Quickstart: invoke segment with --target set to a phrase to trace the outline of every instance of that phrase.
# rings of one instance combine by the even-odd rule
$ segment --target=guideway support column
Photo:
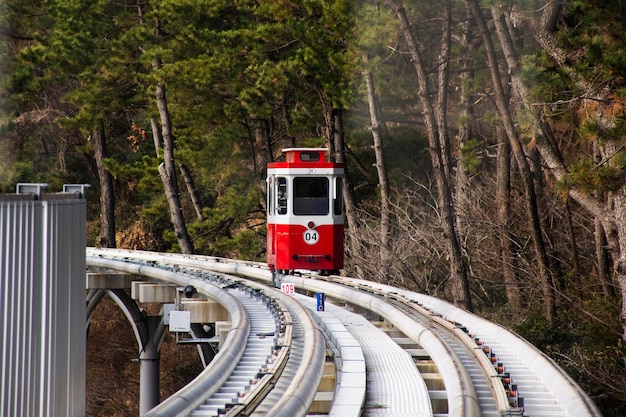
[[[160,403],[160,398],[159,394],[160,388],[159,382],[160,364],[160,346],[164,333],[163,316],[146,316],[145,322],[147,333],[147,340],[144,341],[139,357],[140,367],[140,415],[142,416]]]
[[[139,347],[140,377],[140,392],[139,405],[140,417],[159,404],[160,396],[159,376],[160,366],[160,349],[166,329],[162,315],[146,315],[125,290],[119,289],[102,289],[120,308],[124,313],[132,327]],[[88,314],[88,318],[92,315]]]

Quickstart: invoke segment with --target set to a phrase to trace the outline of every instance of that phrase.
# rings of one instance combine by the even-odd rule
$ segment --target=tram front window
[[[293,211],[295,215],[327,215],[329,212],[329,182],[327,178],[321,177],[296,177],[293,184],[294,188],[293,193],[294,194],[293,207]]]

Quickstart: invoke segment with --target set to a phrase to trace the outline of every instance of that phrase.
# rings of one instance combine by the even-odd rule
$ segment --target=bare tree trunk
[[[380,242],[379,250],[380,266],[379,272],[381,276],[382,282],[389,282],[389,273],[391,257],[391,249],[389,245],[390,233],[390,218],[391,214],[390,201],[390,189],[385,160],[384,147],[382,136],[383,128],[379,117],[380,111],[376,95],[372,74],[368,66],[368,59],[367,54],[363,53],[362,56],[364,67],[363,75],[366,82],[367,93],[371,123],[371,130],[373,138],[373,147],[375,155],[375,166],[377,170],[380,195],[380,228],[379,232]]]
[[[529,217],[533,244],[537,265],[539,279],[544,299],[545,312],[548,322],[552,323],[556,315],[556,303],[554,287],[548,265],[548,259],[543,240],[535,190],[533,182],[532,173],[514,124],[512,116],[509,110],[496,56],[490,33],[477,0],[465,0],[477,23],[486,48],[488,64],[491,75],[497,110],[502,120],[505,131],[519,169],[526,196],[526,210]]]
[[[616,193],[613,199],[613,203],[617,233],[617,241],[619,244],[619,254],[614,256],[615,262],[615,277],[622,302],[620,313],[622,328],[622,339],[626,341],[626,198],[625,191],[623,188]]]
[[[603,293],[606,297],[614,298],[616,294],[611,277],[610,263],[609,254],[607,250],[608,245],[602,220],[597,214],[594,214],[594,235],[595,249],[597,268],[598,279],[601,285]],[[602,157],[601,157],[598,145],[594,142],[593,151],[593,157],[596,163],[601,163]]]
[[[466,252],[461,239],[459,238],[456,209],[452,195],[452,177],[451,168],[452,162],[450,141],[448,133],[447,112],[449,79],[450,71],[449,66],[450,62],[452,19],[452,0],[445,0],[443,5],[444,11],[441,46],[438,67],[437,88],[438,92],[434,114],[437,126],[440,157],[442,164],[442,174],[444,178],[444,191],[450,195],[444,198],[442,202],[450,207],[446,209],[448,219],[446,220],[450,233],[455,235],[454,240],[451,246],[456,246],[451,257],[458,276],[456,284],[456,292],[463,293],[464,307],[471,311],[473,309],[469,284],[469,273],[466,263]]]
[[[521,308],[522,300],[519,285],[514,269],[513,240],[510,230],[511,203],[510,199],[511,185],[511,153],[509,143],[501,128],[496,127],[496,135],[498,143],[496,161],[496,195],[498,242],[500,269],[505,287],[506,302],[515,309]],[[471,11],[467,9],[460,42],[460,46],[462,50],[462,58],[460,106],[462,112],[460,118],[464,121],[459,125],[458,142],[459,149],[463,147],[472,136],[473,110],[470,103],[470,96],[466,89],[467,81],[471,80],[474,76],[472,56],[475,52],[470,41],[471,35]],[[469,192],[469,174],[463,164],[458,163],[455,178],[456,183],[455,202],[457,209],[457,228],[461,237],[465,235],[464,218],[467,214],[462,211]]]
[[[448,184],[452,184],[450,142],[448,134],[447,113],[448,91],[450,72],[449,66],[450,62],[451,38],[451,30],[452,24],[451,20],[452,8],[452,0],[444,0],[443,5],[444,12],[441,45],[438,64],[436,105],[434,113],[437,126],[443,173]]]
[[[256,152],[257,158],[255,161],[255,172],[263,175],[258,175],[259,179],[264,182],[265,180],[266,167],[268,163],[273,161],[273,152],[271,140],[270,122],[266,119],[261,119],[256,121],[255,126],[254,133],[256,148],[259,152]]]
[[[193,244],[187,230],[185,220],[183,216],[179,190],[176,176],[176,172],[174,156],[174,139],[172,131],[170,115],[167,104],[165,85],[159,81],[156,86],[155,98],[161,121],[160,127],[154,118],[151,119],[151,124],[156,154],[158,158],[162,149],[164,161],[159,167],[159,172],[164,188],[170,212],[170,218],[182,253],[189,254],[193,253]],[[143,3],[137,3],[138,18],[142,26],[144,23]],[[160,58],[157,57],[153,62],[153,68],[158,71],[162,65]],[[159,35],[160,29],[158,20],[156,23],[156,34]]]
[[[163,140],[163,155],[164,161],[159,167],[159,171],[163,183],[168,204],[170,211],[170,218],[182,253],[187,254],[194,253],[193,244],[187,230],[186,223],[183,215],[179,189],[176,174],[176,170],[174,154],[174,138],[172,133],[170,116],[167,104],[165,85],[159,82],[156,87],[156,100],[161,122],[161,136]],[[161,65],[160,59],[156,59],[154,65],[155,69],[159,69]]]
[[[452,201],[452,195],[448,172],[449,161],[445,161],[444,152],[441,145],[441,140],[447,140],[446,132],[439,132],[437,119],[444,120],[442,115],[435,115],[432,102],[427,73],[419,48],[418,41],[414,35],[404,7],[399,0],[386,0],[386,2],[395,12],[400,23],[401,32],[407,43],[411,57],[411,61],[416,71],[418,82],[418,95],[420,99],[429,144],[431,160],[439,195],[439,205],[443,221],[444,233],[447,239],[448,251],[450,258],[450,286],[454,303],[470,311],[473,309],[470,293],[468,274],[455,225],[455,211]],[[449,35],[444,35],[444,42],[449,42]],[[446,8],[451,7],[450,2],[446,1]]]
[[[469,11],[461,24],[461,33],[459,42],[461,67],[460,75],[459,114],[459,122],[456,154],[457,162],[454,177],[454,202],[456,217],[455,222],[460,242],[466,242],[469,233],[468,216],[470,216],[468,210],[471,192],[470,183],[470,173],[461,156],[462,150],[472,138],[474,133],[474,110],[472,102],[473,98],[469,86],[475,74],[473,68],[472,57],[473,51],[470,39],[472,35]],[[467,257],[468,252],[465,244],[461,243],[463,252]],[[468,256],[468,269],[471,264]]]
[[[110,173],[106,168],[104,160],[107,156],[106,141],[104,129],[105,128],[101,127],[92,133],[91,141],[94,148],[95,159],[98,173],[100,189],[101,226],[101,230],[98,244],[103,247],[112,248],[116,248],[115,229],[115,204],[113,179]]]
[[[622,301],[620,312],[620,318],[622,325],[622,339],[626,342],[626,187],[622,186],[617,190],[613,191],[608,194],[609,207],[611,207],[613,218],[612,230],[607,231],[606,223],[604,227],[614,264],[614,277],[618,292],[618,296]],[[611,165],[619,151],[619,144],[614,140],[607,140],[599,148],[601,152],[602,159]]]
[[[198,220],[202,221],[204,218],[202,212],[202,206],[198,192],[194,182],[193,177],[188,167],[183,163],[179,161],[178,165],[185,184],[188,192]]]
[[[198,220],[203,221],[202,206],[197,189],[193,180],[193,178],[189,169],[183,162],[179,162],[178,165],[188,192]],[[151,118],[151,125],[153,133],[153,139],[157,158],[162,154],[163,146],[163,141],[157,121],[153,118]]]
[[[344,180],[342,191],[346,217],[346,238],[352,249],[353,253],[357,253],[360,243],[356,232],[357,230],[357,205],[353,185],[350,178],[349,172],[346,165],[345,169]],[[345,164],[345,140],[343,126],[342,109],[333,109],[332,126],[332,140],[335,158],[335,162]],[[363,277],[363,271],[360,265],[356,263],[355,269],[359,277]]]
[[[325,132],[325,141],[328,145],[334,162],[345,164],[346,157],[342,113],[341,109],[335,107],[319,92],[324,111],[326,127]],[[357,234],[357,206],[352,185],[347,167],[345,167],[344,182],[342,190],[345,212],[345,244],[349,254],[359,254],[360,241]],[[354,267],[357,276],[365,278],[363,270],[358,262],[349,265]]]
[[[566,219],[567,228],[569,239],[569,245],[572,253],[571,257],[572,261],[572,274],[574,282],[578,295],[579,301],[583,302],[584,295],[581,278],[580,277],[580,266],[578,248],[577,240],[572,218],[572,213],[569,198],[565,202],[565,211],[564,215]]]
[[[153,134],[153,139],[155,150],[156,157],[159,158],[162,156],[163,146],[163,140],[158,122],[153,116],[150,120]]]
[[[604,229],[602,225],[602,221],[596,217],[594,219],[594,236],[598,278],[602,288],[603,294],[607,297],[613,298],[616,296],[614,288],[610,278],[610,272],[608,254],[606,249],[607,245]]]
[[[624,195],[626,188],[622,187],[605,200],[573,188],[568,189],[569,196],[595,217],[595,221],[602,224],[607,249],[613,261],[614,278],[622,301],[620,313],[622,328],[622,339],[626,342],[626,217],[624,211]],[[615,102],[607,95],[612,91],[608,88],[597,89],[568,66],[566,58],[573,54],[560,47],[554,34],[563,2],[555,0],[549,0],[543,10],[539,23],[530,22],[534,27],[534,38],[559,68],[569,75],[580,91],[590,92],[597,91],[593,96],[581,96],[582,106],[588,101],[594,102],[590,107],[596,110],[589,112],[589,118],[596,118],[601,126],[614,126],[615,120],[608,120],[606,114],[613,115],[611,107]],[[567,168],[557,151],[557,147],[550,142],[546,134],[536,134],[535,143],[547,167],[557,180],[562,180],[567,174]],[[603,158],[615,156],[616,145],[614,140],[607,140],[597,146]],[[547,126],[543,123],[538,123],[538,133],[546,132]],[[597,249],[598,253],[599,271],[603,263],[601,249]],[[523,13],[515,15],[522,21],[527,20]],[[602,241],[597,232],[596,242],[600,246]],[[527,95],[523,93],[524,103],[528,105]],[[607,158],[608,163],[611,164],[611,158]]]
[[[510,146],[505,136],[499,133],[498,138],[497,171],[497,193],[496,198],[498,214],[499,246],[501,266],[504,283],[507,302],[515,308],[521,307],[522,302],[519,287],[513,266],[514,259],[512,247],[513,241],[510,231],[510,226],[509,221],[511,208],[510,197],[511,184],[510,186],[511,171]]]
[[[559,67],[563,67],[566,61],[567,55],[565,51],[557,47],[557,43],[553,34],[554,28],[556,24],[561,8],[562,1],[558,0],[549,0],[544,7],[538,29],[535,34],[535,39],[544,50],[552,57],[554,61]]]

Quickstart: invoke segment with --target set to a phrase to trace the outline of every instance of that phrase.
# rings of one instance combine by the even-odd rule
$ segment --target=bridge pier
[[[145,316],[145,324],[147,332],[147,339],[143,341],[143,344],[139,359],[140,365],[140,416],[145,415],[148,411],[157,406],[160,402],[160,397],[159,393],[160,389],[159,381],[160,365],[160,346],[164,331],[162,316]]]
[[[229,322],[230,316],[225,307],[213,300],[181,297],[179,293],[180,289],[172,285],[137,280],[135,274],[116,272],[105,272],[97,270],[86,273],[87,289],[90,291],[87,298],[87,327],[97,305],[105,294],[109,296],[123,312],[132,327],[139,349],[140,379],[139,396],[139,415],[144,416],[153,408],[160,404],[160,350],[167,328],[165,317],[169,316],[169,310],[162,308],[160,315],[148,315],[134,302],[145,303],[178,304],[191,313],[192,335],[196,338],[206,339],[215,335],[228,334],[229,324],[224,332],[222,323]],[[216,355],[208,344],[197,344],[205,367]],[[207,333],[203,328],[208,323],[216,323],[213,332]]]
[[[87,274],[87,288],[92,291],[88,297],[87,320],[88,325],[94,310],[104,294],[108,295],[118,306],[122,310],[132,327],[139,347],[140,381],[139,414],[141,417],[160,403],[160,348],[164,338],[166,329],[162,315],[146,315],[139,307],[127,291],[134,276],[130,274],[93,272]]]

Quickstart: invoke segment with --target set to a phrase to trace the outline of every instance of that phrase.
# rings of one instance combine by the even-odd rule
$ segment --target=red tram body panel
[[[292,271],[298,269],[317,270],[323,272],[333,272],[343,268],[344,256],[344,219],[342,193],[342,182],[345,165],[327,161],[328,150],[319,148],[290,148],[284,150],[286,162],[276,162],[268,164],[267,176],[267,261],[271,271]]]

